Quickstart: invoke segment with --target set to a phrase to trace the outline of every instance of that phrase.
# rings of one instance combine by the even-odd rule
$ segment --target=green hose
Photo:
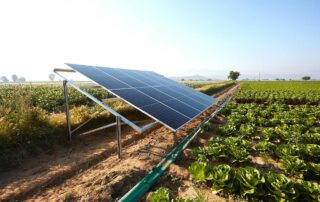
[[[171,163],[175,161],[175,160],[179,155],[189,144],[202,130],[201,127],[202,125],[207,123],[230,101],[233,96],[234,95],[230,95],[225,101],[224,103],[219,106],[219,108],[203,121],[198,128],[196,128],[185,137],[171,152],[167,154],[165,158],[151,171],[141,180],[128,192],[118,201],[122,202],[131,202],[138,201],[157,181],[165,172]]]

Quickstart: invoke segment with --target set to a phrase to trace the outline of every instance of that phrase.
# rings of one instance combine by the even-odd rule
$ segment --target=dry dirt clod
[[[182,158],[187,159],[191,158],[192,156],[192,149],[188,148],[184,149],[186,150],[183,150],[182,154]]]
[[[176,177],[183,179],[188,179],[189,175],[189,174],[188,170],[175,164],[171,164],[169,167],[168,171],[166,172],[170,175],[174,175]]]

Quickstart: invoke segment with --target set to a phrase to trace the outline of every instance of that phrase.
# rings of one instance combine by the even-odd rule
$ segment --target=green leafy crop
[[[214,160],[218,158],[226,157],[226,148],[223,141],[219,140],[214,140],[209,142],[207,150],[207,154],[213,158]]]
[[[170,196],[170,192],[168,188],[161,187],[155,191],[150,197],[149,201],[152,202],[170,202],[171,200]]]
[[[282,165],[281,163],[282,168],[283,168],[290,173],[295,175],[298,177],[302,178],[304,173],[307,171],[307,166],[305,162],[302,160],[298,158],[300,157],[294,156],[285,156],[281,158]]]
[[[282,144],[276,148],[276,155],[280,158],[284,156],[296,156],[298,155],[298,151],[299,151],[297,146],[292,144]]]
[[[207,162],[201,162],[197,161],[193,163],[192,163],[190,167],[189,166],[189,171],[191,175],[196,181],[205,182],[207,179],[206,180],[208,169],[209,168]]]
[[[192,155],[193,159],[197,160],[198,161],[207,161],[206,152],[205,148],[201,147],[197,147],[192,150]]]
[[[218,128],[218,133],[223,136],[228,136],[232,134],[237,130],[236,125],[232,124],[228,123],[230,124],[227,124]]]
[[[265,184],[268,190],[268,195],[275,201],[291,201],[295,198],[297,193],[296,192],[294,188],[294,184],[291,179],[282,174],[278,174],[273,172],[269,172],[264,175],[266,180]]]
[[[260,152],[263,153],[267,153],[272,154],[275,148],[275,145],[273,143],[266,141],[261,141],[255,145],[255,149]]]
[[[249,195],[256,196],[260,196],[264,194],[263,184],[265,183],[265,180],[258,170],[252,167],[240,167],[236,172],[236,181],[238,185],[240,190],[240,194],[244,196]]]
[[[314,179],[320,179],[320,163],[312,163],[312,162],[308,164],[308,177]]]
[[[235,176],[233,171],[229,165],[225,164],[222,164],[215,166],[210,169],[208,174],[208,178],[206,179],[210,179],[212,182],[212,189],[214,193],[220,193],[218,192],[228,193],[232,192],[233,188],[234,188],[233,185],[234,178]]]
[[[245,124],[241,125],[241,126],[239,130],[240,134],[241,135],[247,138],[252,138],[255,134],[256,128],[254,124]]]
[[[320,186],[318,183],[314,182],[307,181],[301,180],[299,180],[296,186],[297,186],[297,190],[299,191],[299,196],[298,201],[320,201]]]
[[[304,158],[312,160],[316,160],[320,158],[320,145],[312,144],[302,144],[301,146],[300,144],[300,149],[302,154]]]
[[[302,135],[304,142],[308,143],[319,144],[320,144],[320,133],[306,133]]]

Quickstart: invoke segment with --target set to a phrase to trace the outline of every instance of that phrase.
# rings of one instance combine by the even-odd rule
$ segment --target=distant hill
[[[172,79],[177,81],[181,81],[183,79],[187,81],[190,80],[198,80],[196,81],[202,80],[207,81],[205,80],[211,79],[211,78],[199,75],[190,75],[192,76],[178,77],[169,77]]]

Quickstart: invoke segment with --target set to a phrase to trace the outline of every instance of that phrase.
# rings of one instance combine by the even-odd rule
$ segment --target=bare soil
[[[140,134],[135,132],[128,127],[122,127],[123,157],[119,160],[116,153],[117,147],[117,143],[115,140],[115,128],[109,128],[103,132],[77,138],[68,146],[56,148],[52,155],[42,154],[36,157],[27,159],[22,166],[0,174],[0,201],[116,201],[128,191],[148,172],[156,165],[160,162],[165,155],[194,128],[198,126],[202,120],[215,110],[217,106],[213,106],[197,118],[175,133],[160,125],[151,131]],[[218,96],[217,100],[224,100],[228,95],[236,90],[237,86]],[[169,170],[177,169],[183,178],[188,178],[186,170],[174,167]],[[185,191],[180,193],[190,194],[187,188]]]

